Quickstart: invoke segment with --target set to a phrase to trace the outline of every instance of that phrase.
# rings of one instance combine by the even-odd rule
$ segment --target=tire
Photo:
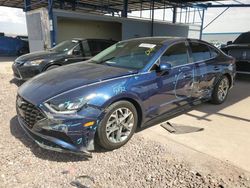
[[[104,117],[101,121],[97,129],[97,143],[103,148],[107,150],[111,150],[116,149],[126,144],[130,139],[133,135],[136,129],[138,121],[138,117],[136,108],[133,104],[127,101],[118,101],[109,106],[106,110],[106,113]],[[123,118],[127,116],[127,118]],[[125,127],[129,127],[128,129]]]
[[[226,100],[230,86],[230,84],[229,80],[227,76],[223,75],[219,80],[214,87],[211,99],[211,102],[214,104],[221,104]],[[224,82],[224,86],[223,84]]]
[[[46,71],[54,69],[60,67],[59,65],[52,65],[48,67],[44,70]]]

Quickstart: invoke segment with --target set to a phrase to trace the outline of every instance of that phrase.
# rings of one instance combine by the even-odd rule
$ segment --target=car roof
[[[187,40],[188,41],[193,41],[207,43],[207,42],[197,39],[190,38],[184,37],[168,37],[162,36],[159,36],[155,37],[146,37],[136,38],[125,40],[123,41],[138,41],[151,43],[155,43],[162,44],[175,42]]]
[[[111,39],[107,39],[93,38],[73,38],[72,40],[84,41],[85,40],[96,40],[99,41],[97,40],[102,41],[115,41]]]

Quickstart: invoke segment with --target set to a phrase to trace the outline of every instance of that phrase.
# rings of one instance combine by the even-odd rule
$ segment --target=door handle
[[[180,70],[180,71],[192,69],[190,67],[186,66],[185,67],[181,67]]]
[[[215,67],[213,68],[216,72],[217,71],[221,69],[217,66],[213,66]]]

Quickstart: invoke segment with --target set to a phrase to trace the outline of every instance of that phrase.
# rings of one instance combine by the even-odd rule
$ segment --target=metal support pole
[[[194,8],[193,23],[194,25],[195,22],[196,10],[196,8]]]
[[[51,47],[55,46],[56,43],[55,38],[54,22],[53,11],[53,0],[48,0],[48,9],[49,19],[50,29],[50,33]]]
[[[151,36],[154,36],[154,0],[152,0],[151,3],[152,14],[151,21]]]
[[[199,40],[200,39],[201,41],[202,37],[203,29],[204,21],[205,9],[202,9],[201,23],[200,32]]]
[[[123,6],[122,17],[127,17],[128,9],[128,0],[123,0]]]
[[[60,3],[60,9],[64,9],[65,5],[65,0],[61,0]]]
[[[29,0],[25,0],[24,3],[25,6],[24,11],[26,12],[31,10],[31,1]]]
[[[143,4],[143,0],[141,0],[140,7],[140,18],[142,18],[142,12]]]
[[[75,11],[76,7],[76,0],[73,0],[72,3],[72,10]]]
[[[188,20],[187,18],[188,21],[186,22],[190,23],[189,19],[190,21],[190,7],[188,7]]]
[[[165,21],[165,14],[166,8],[166,4],[165,0],[164,0],[163,13],[163,21]]]
[[[177,8],[175,6],[173,9],[173,14],[172,23],[176,23],[177,15]]]
[[[180,8],[180,18],[179,22],[181,23],[182,17],[182,8]]]

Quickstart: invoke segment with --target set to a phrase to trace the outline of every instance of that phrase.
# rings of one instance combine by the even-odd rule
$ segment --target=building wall
[[[78,38],[93,38],[106,39],[110,39],[118,41],[120,41],[122,37],[121,34],[121,24],[117,22],[112,22],[96,21],[82,20],[76,19],[78,20],[63,18],[65,19],[57,19],[57,28],[58,32],[57,37],[57,42],[60,42],[67,39]]]
[[[128,19],[126,20],[122,20],[122,36],[123,40],[132,38],[143,37],[151,36],[151,21],[144,21],[146,20],[141,21],[141,20]],[[154,30],[153,35],[156,36],[172,36],[187,37],[189,28],[187,25],[182,25],[160,22],[154,22]]]
[[[132,38],[139,37],[151,36],[151,21],[147,20],[127,18],[114,17],[108,16],[97,15],[82,13],[71,11],[67,11],[57,9],[53,11],[57,21],[56,25],[57,37],[58,41],[67,39],[62,37],[68,35],[65,33],[63,34],[60,32],[67,32],[62,30],[63,29],[68,31],[72,31],[79,35],[93,36],[94,32],[98,34],[97,36],[105,37],[106,36],[111,36],[111,34],[117,39],[124,40]],[[173,36],[188,37],[189,33],[189,25],[179,24],[171,24],[173,23],[154,21],[154,36]],[[81,31],[74,31],[70,28],[65,28],[73,24],[75,29],[83,28],[81,29],[87,28],[91,25],[91,29],[84,32],[83,30]],[[70,20],[74,22],[70,22],[65,20]],[[118,23],[121,23],[119,28]],[[97,28],[95,24],[99,25]],[[95,31],[97,29],[100,31]]]
[[[78,37],[85,38],[103,38],[117,40],[123,40],[132,38],[139,37],[151,36],[151,21],[147,20],[128,18],[124,18],[100,15],[89,14],[66,10],[54,9],[54,23],[55,39],[56,43],[69,39]],[[51,43],[50,36],[50,23],[48,17],[48,13],[47,9],[38,9],[27,13],[27,24],[30,48],[31,52],[39,50],[43,50],[49,48]],[[186,37],[190,36],[190,25],[180,24],[174,24],[166,22],[158,21],[154,21],[154,36],[173,36]],[[193,38],[198,38],[199,31],[192,30]]]

